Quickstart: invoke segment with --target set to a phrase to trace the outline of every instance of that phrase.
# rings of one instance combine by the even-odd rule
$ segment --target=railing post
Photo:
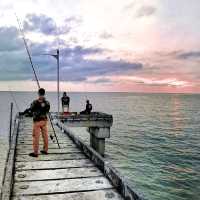
[[[11,145],[12,131],[12,126],[13,112],[13,102],[11,102],[10,107],[10,118],[9,131],[9,148]]]

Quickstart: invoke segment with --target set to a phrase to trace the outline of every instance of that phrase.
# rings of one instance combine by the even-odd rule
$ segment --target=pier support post
[[[104,156],[105,152],[105,138],[110,138],[110,128],[105,128],[93,127],[89,127],[88,132],[89,130],[90,136],[90,146],[94,149],[100,154],[103,156]]]

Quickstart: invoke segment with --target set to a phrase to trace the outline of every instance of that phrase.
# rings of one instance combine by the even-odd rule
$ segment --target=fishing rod
[[[29,50],[28,45],[26,41],[25,35],[23,29],[22,29],[20,21],[16,14],[15,12],[15,14],[18,24],[20,33],[21,33],[25,47],[26,51],[28,55],[29,60],[34,74],[35,78],[38,88],[39,89],[40,89],[40,85],[39,80],[36,73],[32,60],[31,55]],[[60,147],[60,145],[55,131],[52,120],[51,115],[52,114],[48,113],[50,123],[52,127],[53,132],[56,139],[56,141],[58,145],[59,149]],[[50,137],[53,141],[53,136],[51,135],[50,136]]]

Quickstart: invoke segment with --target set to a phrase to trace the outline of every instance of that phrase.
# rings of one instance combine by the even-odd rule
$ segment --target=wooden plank
[[[32,131],[33,127],[31,122],[31,125],[28,125],[24,126],[22,125],[23,126],[19,129],[22,131]],[[50,126],[46,127],[48,128],[48,131],[53,133],[52,127]],[[56,126],[55,124],[54,127],[55,131],[60,131]]]
[[[17,149],[30,149],[31,150],[32,149],[32,145],[27,145],[21,144],[23,145],[17,145]],[[60,144],[61,148],[74,147],[75,147],[75,144]],[[54,149],[58,148],[58,145],[55,143],[51,144],[49,144],[49,149]],[[40,148],[44,147],[43,146],[42,142],[40,145]]]
[[[59,169],[41,170],[33,170],[17,171],[15,175],[15,182],[18,181],[27,181],[50,180],[75,178],[94,177],[103,176],[103,174],[95,167],[92,167],[88,168],[77,168]]]
[[[21,137],[28,138],[26,137],[31,138],[32,136],[32,131],[28,132],[25,132],[21,131],[19,137],[20,139]],[[57,130],[56,135],[59,137],[66,137],[63,133],[59,133]],[[50,135],[50,133],[48,131],[49,135]],[[54,135],[52,132],[51,134]]]
[[[19,136],[18,139],[18,141],[32,141],[32,136],[29,137],[25,136],[21,137],[23,136]],[[72,141],[66,136],[58,136],[60,135],[57,136],[58,140],[68,141]],[[40,140],[42,140],[43,139],[41,135]],[[50,142],[50,138],[49,136],[49,140]]]
[[[17,145],[23,145],[21,144],[28,145],[32,145],[32,141],[24,141],[18,140]],[[70,140],[59,140],[59,144],[72,144],[74,143]],[[54,144],[52,140],[49,139],[49,144]],[[43,141],[41,137],[40,143],[43,143]]]
[[[18,140],[21,141],[32,141],[32,135],[28,136],[18,136]],[[71,141],[67,135],[61,135],[59,134],[57,135],[58,139],[62,140],[66,140]],[[42,139],[42,136],[39,138]]]
[[[20,128],[20,132],[26,131],[27,132],[32,132],[33,129],[31,125],[30,127],[22,127]],[[53,131],[51,127],[48,127],[48,132],[52,132],[53,134]],[[55,126],[54,128],[56,132],[58,131],[59,133],[60,130]],[[61,132],[61,133],[62,133],[63,132]]]
[[[113,188],[113,187],[107,179],[103,177],[93,177],[91,178],[72,179],[60,180],[42,181],[22,182],[17,182],[14,184],[14,188],[13,193],[15,195],[24,194],[22,195],[47,194],[58,193],[75,192],[92,190],[109,189]]]
[[[30,129],[21,129],[20,133],[23,134],[29,133],[27,134],[32,134],[32,128]],[[57,128],[56,127],[55,125],[56,130],[55,128],[56,133],[59,133],[60,135],[64,135],[64,133],[62,131]],[[54,133],[53,130],[48,128],[48,132],[50,133]]]
[[[90,191],[86,192],[70,193],[60,194],[56,194],[37,196],[15,196],[14,195],[13,200],[122,200],[123,198],[118,194],[116,190],[112,189],[105,189],[107,190]]]
[[[70,153],[68,154],[54,154],[44,155],[40,155],[36,158],[31,157],[28,155],[21,155],[16,157],[16,161],[18,162],[22,161],[26,162],[27,161],[32,161],[32,162],[40,160],[64,160],[75,159],[79,159],[86,158],[85,155],[78,153]]]
[[[88,159],[81,159],[79,160],[70,160],[46,161],[28,162],[16,162],[15,165],[15,169],[18,170],[28,170],[45,169],[50,169],[65,168],[82,167],[90,167],[95,165]]]
[[[50,154],[55,153],[53,154],[57,153],[61,153],[59,154],[66,153],[80,153],[80,150],[78,148],[74,147],[69,147],[67,148],[58,149],[58,148],[53,149],[49,149],[48,152]],[[23,154],[21,155],[25,154],[25,155],[30,153],[30,149],[18,149],[17,151],[17,155]]]

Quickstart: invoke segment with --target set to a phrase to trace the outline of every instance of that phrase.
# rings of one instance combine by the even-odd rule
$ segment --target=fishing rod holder
[[[74,112],[73,112],[66,115],[60,114],[58,117],[57,113],[53,113],[51,114],[53,118],[58,120],[62,122],[65,126],[70,127],[87,127],[87,130],[90,134],[90,146],[103,156],[104,156],[105,152],[105,140],[106,138],[110,138],[110,129],[113,123],[113,116],[105,113],[97,112],[93,112],[90,114],[81,114]]]

